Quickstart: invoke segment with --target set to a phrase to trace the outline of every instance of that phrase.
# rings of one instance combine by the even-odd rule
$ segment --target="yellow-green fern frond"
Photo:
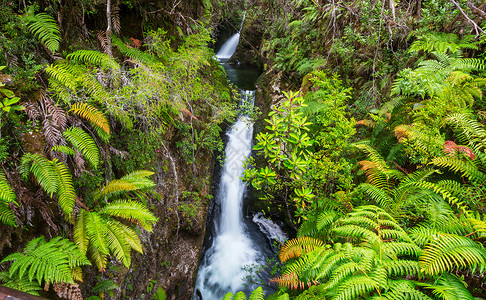
[[[116,70],[120,69],[120,65],[110,56],[104,53],[92,50],[79,50],[74,52],[67,55],[67,59],[69,59],[78,62],[82,62],[86,64],[91,64],[99,66],[106,70]]]
[[[477,269],[482,273],[486,268],[486,251],[483,246],[466,237],[459,236],[452,234],[442,234],[435,234],[430,242],[425,248],[422,254],[419,258],[420,267],[422,272],[427,275],[433,276],[446,271],[450,271],[454,269],[465,269],[474,271]]]
[[[320,240],[314,238],[306,237],[299,237],[286,242],[282,248],[279,256],[281,261],[284,262],[290,259],[302,256],[304,254],[312,251],[316,249],[324,246],[324,243]]]
[[[14,275],[13,277],[9,276],[9,272],[5,271],[0,273],[0,281],[3,286],[27,293],[32,295],[39,296],[39,292],[43,289],[37,281],[31,281],[27,278],[27,274],[20,278]]]
[[[99,193],[99,197],[103,197],[121,193],[124,192],[133,191],[138,189],[136,185],[132,183],[125,180],[113,179],[115,180],[110,181]]]
[[[94,125],[103,130],[105,133],[110,134],[110,129],[108,121],[102,112],[96,108],[86,103],[76,103],[70,107],[72,108],[68,112],[72,112],[77,115],[88,120]]]
[[[16,195],[14,191],[10,186],[4,173],[3,170],[0,170],[0,201],[2,201],[6,203],[10,203],[13,202],[18,205],[16,201],[15,202],[16,196]]]
[[[142,203],[136,201],[124,200],[119,200],[114,202],[110,203],[104,207],[98,212],[101,214],[106,214],[111,216],[116,217],[122,218],[138,224],[147,230],[152,232],[152,225],[158,221],[158,218],[153,215]]]
[[[63,132],[63,136],[76,148],[82,153],[95,169],[97,168],[100,162],[99,155],[99,151],[97,146],[92,137],[79,127],[71,127]]]
[[[15,192],[13,190],[10,186],[3,171],[4,170],[0,170],[0,222],[1,222],[7,225],[16,227],[16,219],[14,214],[9,208],[8,204],[13,202],[17,205]]]

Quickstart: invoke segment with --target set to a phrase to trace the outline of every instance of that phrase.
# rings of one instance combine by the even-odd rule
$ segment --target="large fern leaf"
[[[101,214],[106,214],[112,216],[121,218],[126,219],[132,222],[137,223],[148,231],[152,231],[152,225],[157,222],[158,218],[153,215],[142,203],[134,201],[122,200],[118,200],[103,207],[99,212]]]
[[[88,120],[95,126],[101,129],[109,135],[110,133],[110,129],[108,121],[102,112],[96,108],[92,106],[87,103],[74,103],[69,111]]]
[[[45,13],[39,13],[34,15],[32,11],[30,11],[23,16],[29,23],[28,29],[52,52],[56,52],[59,48],[61,39],[60,31],[58,26],[55,20],[49,15]]]
[[[110,56],[104,53],[92,50],[79,50],[74,52],[67,55],[67,59],[70,59],[79,62],[87,63],[97,65],[104,69],[116,70],[120,69],[120,65]]]
[[[58,191],[58,176],[53,167],[52,162],[47,159],[39,154],[31,153],[26,153],[21,159],[20,174],[26,179],[31,172],[34,175],[38,182],[48,194],[52,197],[52,195]]]
[[[99,151],[92,137],[79,127],[71,127],[63,132],[63,136],[76,148],[83,153],[83,154],[95,169],[97,168],[100,162]]]
[[[486,250],[481,245],[466,237],[463,237],[452,234],[437,234],[425,248],[419,259],[421,270],[424,274],[433,276],[453,269],[468,269],[473,271],[477,269],[482,273],[486,268]]]
[[[9,270],[9,277],[15,276],[22,278],[27,275],[30,282],[35,278],[39,284],[44,282],[48,285],[51,283],[74,283],[71,270],[82,265],[91,265],[84,255],[71,241],[57,237],[46,243],[44,237],[40,237],[28,243],[24,251],[11,254],[4,258],[1,262],[12,261],[12,264]]]
[[[58,177],[57,179],[58,183],[58,192],[57,192],[59,199],[59,204],[61,208],[68,217],[71,218],[71,214],[73,211],[76,195],[74,188],[74,186],[71,175],[66,167],[63,162],[57,162],[55,159],[52,163]]]

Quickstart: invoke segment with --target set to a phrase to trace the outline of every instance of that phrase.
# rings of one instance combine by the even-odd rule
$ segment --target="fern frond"
[[[102,112],[96,108],[92,106],[87,103],[74,103],[69,111],[81,117],[87,119],[90,123],[99,128],[109,135],[110,133],[110,129],[108,121]]]
[[[124,192],[137,190],[138,189],[136,185],[130,182],[123,180],[115,179],[111,181],[99,192],[99,197],[103,196],[104,197],[109,197],[109,196],[118,194]]]
[[[16,276],[10,277],[9,272],[5,271],[6,272],[0,272],[0,280],[3,286],[10,288],[27,293],[32,295],[39,296],[39,292],[43,289],[37,281],[30,281],[25,274],[21,279]]]
[[[14,200],[16,199],[16,195],[12,188],[11,188],[3,171],[4,170],[0,170],[0,201],[2,201],[6,203],[10,203],[12,202],[18,205],[18,203]]]
[[[9,255],[2,260],[2,263],[6,261],[13,261],[9,271],[9,276],[11,277],[16,274],[21,279],[26,273],[30,282],[35,277],[39,283],[45,282],[48,286],[51,283],[74,283],[72,276],[71,270],[76,267],[90,264],[82,252],[73,244],[68,240],[57,237],[46,243],[43,236],[32,241],[26,246],[26,250],[21,253],[14,253]]]
[[[153,215],[142,203],[134,201],[123,200],[119,200],[109,204],[102,208],[99,212],[101,214],[105,214],[116,217],[122,218],[138,224],[147,230],[152,232],[152,225],[158,221],[158,218]]]
[[[26,153],[21,159],[20,173],[25,180],[31,172],[33,173],[38,182],[48,194],[52,197],[53,194],[58,191],[58,176],[53,167],[52,166],[52,162],[42,156],[38,154],[30,153]]]
[[[425,248],[419,259],[420,266],[423,273],[432,276],[451,270],[455,268],[460,269],[471,269],[473,273],[478,267],[481,273],[486,267],[486,250],[480,245],[467,237],[463,237],[451,234],[438,234],[433,236],[432,240]]]
[[[148,52],[145,52],[135,48],[127,46],[121,39],[115,36],[112,36],[112,41],[113,43],[123,55],[127,56],[132,59],[144,64],[148,66],[150,66],[157,63],[160,63],[160,60],[155,56]]]
[[[90,163],[96,169],[99,164],[99,151],[92,137],[79,127],[71,127],[63,132],[63,136],[76,148],[83,153],[83,154]]]
[[[310,252],[317,248],[325,246],[323,242],[317,239],[308,237],[301,237],[297,238],[287,241],[282,248],[279,256],[281,261],[284,262],[292,258],[299,257],[308,252]]]
[[[69,59],[78,62],[82,62],[86,64],[90,64],[97,65],[106,70],[119,70],[120,66],[114,59],[107,54],[92,50],[79,50],[74,52],[67,55],[67,59]]]
[[[124,236],[124,232],[120,231],[119,227],[120,223],[116,221],[107,221],[108,226],[106,228],[106,234],[107,238],[106,239],[109,250],[110,248],[110,253],[113,253],[116,258],[123,263],[125,267],[129,267],[131,263],[131,248]]]
[[[66,167],[63,162],[57,162],[55,158],[52,163],[54,169],[57,175],[58,187],[59,204],[64,212],[68,217],[70,219],[73,211],[76,195],[74,188],[74,186],[71,175]]]
[[[24,15],[26,20],[30,23],[28,28],[51,52],[55,52],[59,49],[61,38],[60,30],[55,20],[49,15],[45,13],[39,13],[33,16],[33,12],[29,12]]]
[[[450,171],[461,173],[461,175],[467,178],[471,181],[479,183],[486,180],[486,175],[477,169],[477,167],[470,161],[448,156],[440,157],[433,158],[430,164],[436,165],[436,166],[449,169]]]
[[[71,147],[63,145],[59,145],[52,147],[51,151],[54,151],[63,153],[69,155],[75,155],[75,151]]]

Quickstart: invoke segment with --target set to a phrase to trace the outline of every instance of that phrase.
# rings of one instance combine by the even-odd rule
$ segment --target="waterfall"
[[[261,256],[252,241],[250,236],[245,232],[242,213],[242,202],[246,187],[240,178],[244,171],[244,162],[250,154],[253,131],[253,125],[246,116],[240,116],[227,134],[228,140],[225,150],[226,157],[221,176],[217,202],[221,204],[221,214],[219,218],[215,218],[215,235],[212,246],[206,250],[205,256],[199,268],[196,288],[201,294],[204,300],[212,300],[221,299],[228,292],[234,292],[243,289],[243,280],[247,273],[243,268],[244,266],[259,263]],[[244,91],[242,96],[252,102],[254,97],[254,91]],[[193,298],[199,300],[198,295]]]
[[[239,31],[233,35],[223,44],[221,48],[216,55],[216,57],[220,60],[229,60],[236,50],[237,46],[239,42],[241,30],[242,30],[246,14],[244,12],[243,16]]]

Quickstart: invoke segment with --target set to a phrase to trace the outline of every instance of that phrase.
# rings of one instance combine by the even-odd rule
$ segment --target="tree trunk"
[[[106,38],[106,51],[109,56],[112,57],[112,45],[111,41],[112,31],[111,10],[111,0],[107,0],[107,6],[106,13],[107,21]]]

